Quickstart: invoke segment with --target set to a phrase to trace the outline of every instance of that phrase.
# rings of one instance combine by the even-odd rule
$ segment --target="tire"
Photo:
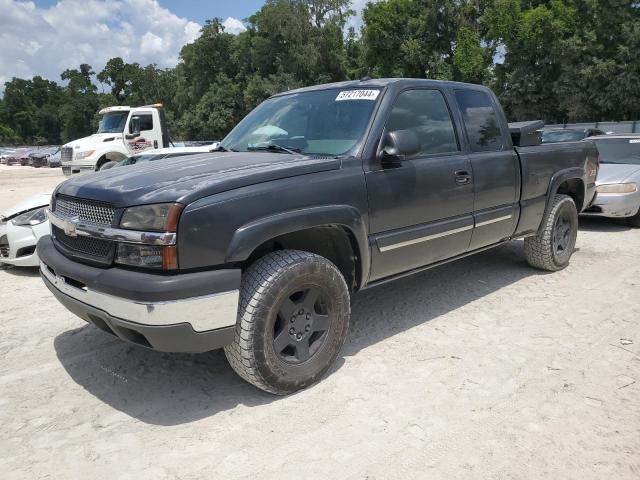
[[[326,258],[307,252],[295,250],[281,250],[269,254],[258,260],[244,272],[240,293],[240,302],[234,342],[223,350],[231,366],[244,380],[269,393],[284,395],[306,388],[321,379],[336,359],[344,343],[347,334],[350,315],[350,298],[346,282],[337,267]]]
[[[640,228],[640,210],[636,215],[627,218],[627,224],[635,228]]]
[[[578,231],[578,215],[575,203],[572,198],[566,195],[555,195],[553,204],[548,216],[544,221],[542,233],[536,236],[525,238],[525,253],[527,261],[532,267],[549,271],[558,271],[563,269],[568,265],[574,250]]]

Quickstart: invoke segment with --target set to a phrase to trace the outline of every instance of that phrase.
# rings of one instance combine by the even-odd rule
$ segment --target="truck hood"
[[[27,198],[4,211],[1,217],[5,219],[9,219],[30,210],[48,205],[51,197],[51,192],[47,192],[45,193],[40,193]]]
[[[217,152],[190,156],[181,158],[177,157],[147,162],[135,165],[118,167],[72,178],[61,184],[55,192],[61,194],[107,202],[117,207],[166,202],[177,202],[188,204],[200,198],[238,188],[264,182],[325,171],[339,169],[342,161],[335,158],[322,158],[264,152]]]
[[[122,138],[122,133],[97,133],[92,135],[75,140],[64,145],[64,147],[70,147],[78,151],[82,151],[91,147],[95,148],[96,146],[110,141],[121,140]]]
[[[640,165],[624,164],[612,164],[601,163],[596,182],[597,185],[615,183],[621,183],[628,180],[640,181]]]

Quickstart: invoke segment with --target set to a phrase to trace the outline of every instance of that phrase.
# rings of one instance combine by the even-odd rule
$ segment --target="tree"
[[[95,74],[90,65],[86,64],[81,64],[79,69],[67,69],[61,74],[61,78],[68,81],[65,102],[61,109],[62,119],[63,119],[62,140],[64,142],[86,136],[94,132],[96,128],[95,119],[95,114],[99,106],[99,98],[96,92],[97,88],[93,82],[92,78]]]
[[[189,139],[220,139],[248,112],[273,93],[312,84],[370,77],[420,77],[481,83],[493,87],[511,119],[542,119],[548,122],[636,119],[640,116],[640,9],[637,0],[401,0],[383,0],[365,5],[361,31],[344,27],[352,12],[350,0],[266,0],[260,9],[245,21],[247,30],[235,36],[225,31],[220,18],[207,21],[194,41],[182,47],[176,68],[160,69],[155,65],[142,66],[119,57],[111,58],[97,75],[87,63],[61,73],[62,85],[36,76],[31,79],[12,79],[5,84],[4,97],[0,99],[0,142],[62,142],[95,132],[99,108],[116,104],[142,105],[163,102],[173,136]],[[98,94],[96,82],[102,83],[103,91]]]

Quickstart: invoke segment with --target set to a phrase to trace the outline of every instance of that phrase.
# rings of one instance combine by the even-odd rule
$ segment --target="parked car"
[[[32,267],[38,266],[39,261],[35,251],[37,242],[41,237],[50,233],[50,228],[45,213],[51,197],[50,191],[32,196],[14,206],[3,213],[0,217],[0,262],[17,266]]]
[[[272,96],[244,118],[219,145],[220,151],[188,157],[170,169],[152,162],[74,177],[58,186],[52,197],[52,234],[38,241],[42,280],[64,306],[81,318],[124,340],[161,351],[202,352],[223,347],[233,369],[245,380],[266,391],[286,395],[318,381],[334,363],[347,335],[352,294],[394,280],[501,244],[515,238],[524,238],[525,256],[531,266],[551,272],[566,268],[574,251],[579,213],[593,199],[597,169],[597,148],[590,142],[514,147],[509,127],[496,97],[485,86],[416,79],[381,79],[345,82],[298,89]],[[531,139],[528,125],[512,126],[514,138]]]
[[[0,151],[0,164],[6,165],[7,163],[8,158],[14,154],[15,150],[16,149],[3,149],[1,150]]]
[[[7,156],[6,163],[8,165],[14,166],[17,165],[24,165],[22,164],[28,165],[28,161],[29,159],[28,155],[31,151],[31,149],[25,148],[19,148]]]
[[[604,131],[594,128],[567,128],[563,129],[544,129],[542,133],[542,143],[553,143],[570,142],[582,140],[586,138],[598,135],[605,135]]]
[[[18,158],[20,167],[21,166],[30,166],[31,164],[31,159],[30,154],[34,152],[36,149],[31,148],[29,149],[25,149]]]
[[[615,218],[626,218],[628,223],[634,227],[640,227],[640,135],[626,134],[599,136],[589,139],[596,144],[599,152],[601,165],[597,180],[596,196],[592,204],[584,213],[585,215]]]
[[[49,166],[49,159],[52,155],[59,154],[60,150],[60,146],[56,146],[52,147],[46,147],[36,150],[32,151],[29,155],[30,161],[31,166],[37,168]]]
[[[61,148],[58,147],[57,151],[51,154],[47,157],[47,165],[51,168],[60,167],[61,165]]]

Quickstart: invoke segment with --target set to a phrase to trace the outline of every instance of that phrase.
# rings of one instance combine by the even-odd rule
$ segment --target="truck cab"
[[[159,104],[140,107],[116,106],[103,108],[99,113],[102,116],[96,134],[73,141],[63,146],[61,152],[63,173],[67,176],[99,170],[108,162],[119,161],[132,155],[148,150],[169,147],[169,140],[163,107]]]

